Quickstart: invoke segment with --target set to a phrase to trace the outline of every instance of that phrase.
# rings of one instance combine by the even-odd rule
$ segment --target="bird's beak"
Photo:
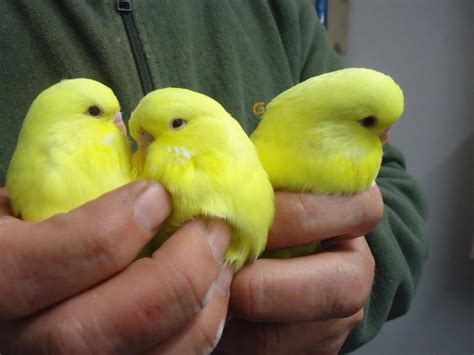
[[[384,144],[388,141],[390,133],[390,128],[386,128],[379,136],[379,138],[382,144]]]
[[[127,136],[127,130],[122,118],[122,114],[119,110],[115,115],[114,119],[114,123],[124,136]]]
[[[151,134],[145,131],[140,130],[138,133],[138,139],[137,139],[140,150],[144,151],[155,139]]]

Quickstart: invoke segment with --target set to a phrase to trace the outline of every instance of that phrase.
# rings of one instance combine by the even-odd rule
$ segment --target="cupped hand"
[[[227,311],[229,287],[233,272],[221,265],[229,242],[230,230],[225,223],[218,221],[195,220],[182,227],[150,258],[135,260],[136,256],[150,240],[170,212],[169,196],[160,185],[142,181],[120,188],[67,214],[58,215],[40,223],[25,222],[10,215],[8,196],[3,188],[0,193],[0,353],[81,353],[181,353],[210,352],[219,339]]]
[[[370,293],[374,275],[374,260],[364,236],[377,226],[383,214],[383,201],[379,189],[375,186],[358,195],[337,197],[312,195],[307,193],[277,192],[276,197],[276,216],[269,238],[267,249],[272,250],[306,244],[321,243],[323,250],[316,254],[286,260],[272,259],[260,259],[250,264],[235,275],[231,290],[231,318],[226,325],[222,339],[216,350],[217,354],[337,354],[348,334],[363,318],[363,309]]]

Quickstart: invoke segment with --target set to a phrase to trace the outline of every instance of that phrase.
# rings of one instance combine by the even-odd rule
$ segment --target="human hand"
[[[358,195],[338,197],[312,195],[305,193],[277,192],[276,197],[276,217],[269,236],[267,249],[272,250],[304,244],[321,242],[322,252],[312,255],[285,260],[275,259],[260,259],[250,264],[235,275],[231,290],[231,310],[233,317],[226,325],[223,336],[216,349],[216,354],[337,354],[351,329],[362,320],[364,306],[370,293],[374,275],[374,259],[363,235],[375,228],[383,214],[383,203],[380,191],[376,186]]]
[[[189,353],[211,351],[220,334],[228,308],[228,291],[232,276],[231,272],[221,264],[229,242],[230,232],[226,224],[218,221],[195,220],[182,227],[150,258],[134,260],[139,251],[148,243],[170,211],[169,197],[161,186],[141,181],[116,190],[67,214],[59,215],[40,223],[25,222],[11,216],[5,189],[0,189],[0,353],[76,353],[80,354],[97,353]]]

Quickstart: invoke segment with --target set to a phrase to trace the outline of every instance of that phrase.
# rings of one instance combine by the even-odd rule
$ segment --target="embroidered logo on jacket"
[[[252,107],[252,111],[254,115],[260,118],[265,112],[267,103],[266,103],[262,101],[258,101],[254,103]]]

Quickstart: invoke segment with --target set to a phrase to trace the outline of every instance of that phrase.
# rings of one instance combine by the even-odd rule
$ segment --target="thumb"
[[[0,225],[0,250],[10,251],[0,259],[0,318],[14,318],[31,314],[50,305],[70,297],[90,287],[119,272],[129,265],[153,236],[170,211],[169,196],[160,185],[145,181],[139,181],[117,189],[66,214],[60,214],[40,223],[25,222],[17,219]]]

